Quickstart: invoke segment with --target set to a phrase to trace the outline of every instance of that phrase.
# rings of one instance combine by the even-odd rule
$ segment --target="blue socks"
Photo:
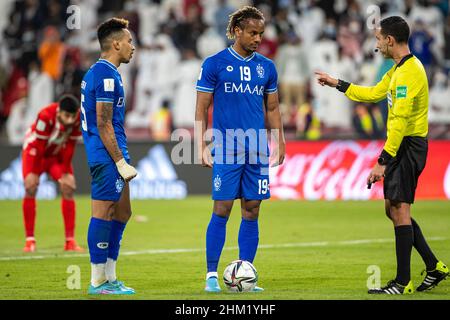
[[[88,233],[88,243],[90,258],[91,263],[96,264],[101,264],[106,263],[108,255],[109,249],[109,242],[112,224],[112,222],[92,217],[89,224]]]
[[[226,226],[228,219],[227,217],[221,217],[213,213],[207,229],[206,236],[206,247],[207,269],[208,272],[217,272],[218,264],[221,253],[225,242],[226,232]]]
[[[238,239],[239,249],[239,256],[240,260],[244,260],[248,261],[252,263],[255,257],[258,245],[259,239],[259,235],[258,220],[248,220],[242,219],[239,231]]]
[[[117,261],[119,253],[120,245],[120,241],[121,241],[126,224],[116,220],[112,220],[111,225],[111,230],[109,240],[109,249],[107,257],[112,259],[113,260]]]

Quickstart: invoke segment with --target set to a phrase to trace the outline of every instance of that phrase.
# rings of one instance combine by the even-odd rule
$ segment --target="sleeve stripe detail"
[[[277,92],[278,89],[276,88],[272,88],[274,89],[267,89],[266,88],[265,93],[273,93]]]
[[[208,90],[214,90],[214,88],[212,88],[200,86],[197,85],[196,88]]]
[[[197,91],[211,93],[215,92],[213,91],[215,90],[207,89],[200,89],[198,86],[197,89],[196,87]]]
[[[35,136],[40,139],[47,140],[51,137],[50,136],[46,136],[35,133]]]
[[[113,103],[114,101],[114,99],[104,98],[97,98],[96,101],[99,102],[108,102]]]

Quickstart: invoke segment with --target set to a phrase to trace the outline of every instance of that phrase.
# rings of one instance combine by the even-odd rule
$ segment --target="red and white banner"
[[[286,157],[284,165],[270,169],[270,188],[272,197],[278,199],[336,200],[334,199],[351,200],[383,199],[383,190],[382,181],[373,184],[371,189],[367,189],[366,180],[384,145],[384,141],[331,141],[309,142],[287,142],[286,149]],[[450,199],[450,141],[429,141],[429,148],[426,168],[421,174],[416,192],[416,199]]]

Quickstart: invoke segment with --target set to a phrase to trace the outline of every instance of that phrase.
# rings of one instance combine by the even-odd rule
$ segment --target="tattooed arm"
[[[112,123],[113,109],[113,104],[105,102],[97,102],[96,106],[97,122],[97,126],[100,137],[105,147],[112,158],[116,163],[124,157],[118,145]]]
[[[117,167],[119,173],[125,181],[129,181],[134,178],[138,174],[135,168],[127,163],[123,157],[123,155],[118,145],[114,130],[112,123],[113,110],[113,106],[111,103],[101,102],[97,102],[96,106],[97,118],[97,126],[100,137],[104,145]]]

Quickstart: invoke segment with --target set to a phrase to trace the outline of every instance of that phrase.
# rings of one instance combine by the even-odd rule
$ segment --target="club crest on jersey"
[[[264,78],[264,74],[265,72],[263,67],[259,64],[258,64],[256,68],[257,73],[259,78]]]
[[[230,65],[229,66],[228,65],[226,69],[228,72],[232,72],[233,71],[233,67]]]
[[[115,185],[116,189],[117,194],[118,193],[121,193],[123,189],[124,185],[124,183],[123,179],[119,178],[116,181]]]
[[[221,177],[220,179],[219,175],[215,175],[217,176],[214,179],[214,187],[215,191],[220,191],[221,185]]]

